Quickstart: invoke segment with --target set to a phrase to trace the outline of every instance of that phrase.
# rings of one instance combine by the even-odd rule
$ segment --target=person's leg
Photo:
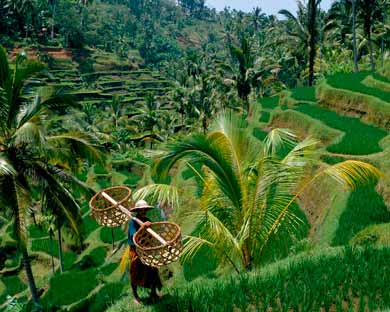
[[[157,293],[157,288],[156,286],[152,286],[151,289],[150,297],[151,299],[156,301],[160,299],[160,297]]]
[[[131,284],[132,289],[134,297],[134,301],[136,304],[140,304],[141,301],[137,291],[137,285],[133,284]]]

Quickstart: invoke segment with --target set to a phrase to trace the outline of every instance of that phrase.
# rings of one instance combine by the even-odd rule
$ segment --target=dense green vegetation
[[[95,1],[45,0],[24,1],[0,0],[0,309],[13,312],[48,311],[91,312],[140,310],[149,311],[280,311],[370,311],[390,308],[388,281],[390,181],[390,64],[388,60],[390,44],[390,4],[388,0],[334,0],[329,10],[325,11],[320,0],[298,1],[297,12],[282,10],[275,16],[264,14],[259,7],[248,13],[229,9],[218,12],[202,0],[99,0]],[[157,304],[145,300],[142,306],[133,306],[128,273],[117,270],[123,251],[113,252],[120,242],[126,242],[125,226],[111,229],[99,226],[90,214],[88,202],[97,191],[115,185],[128,185],[133,191],[131,204],[141,198],[158,207],[148,213],[153,221],[167,219],[182,226],[184,250],[180,261],[160,270],[164,284],[162,301]],[[141,298],[149,293],[141,290]]]

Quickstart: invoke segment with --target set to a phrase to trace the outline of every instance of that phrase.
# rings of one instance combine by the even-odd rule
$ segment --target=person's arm
[[[152,223],[149,221],[145,221],[147,222],[144,222],[143,226],[146,227],[150,227]]]

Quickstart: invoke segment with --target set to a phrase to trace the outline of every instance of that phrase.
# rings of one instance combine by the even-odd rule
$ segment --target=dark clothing
[[[158,269],[153,267],[144,265],[141,261],[136,253],[135,248],[131,247],[129,251],[130,255],[130,274],[131,284],[147,288],[155,288],[159,290],[162,288],[162,283],[159,274]]]
[[[158,269],[153,267],[144,265],[139,258],[137,254],[133,238],[135,233],[139,230],[140,226],[135,221],[131,220],[129,222],[128,239],[128,243],[130,246],[129,252],[130,260],[130,274],[131,284],[147,288],[156,288],[160,290],[162,286],[161,280],[159,276]],[[139,219],[143,222],[151,221],[145,217]]]

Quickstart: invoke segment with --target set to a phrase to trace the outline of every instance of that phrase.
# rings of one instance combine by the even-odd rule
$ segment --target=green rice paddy
[[[342,137],[341,141],[329,146],[327,149],[329,152],[354,155],[366,155],[374,153],[381,152],[380,141],[387,135],[386,131],[364,123],[360,119],[348,117],[340,115],[335,112],[317,106],[306,104],[302,104],[295,108],[294,109],[321,121],[325,124],[330,127],[344,132],[346,134]]]

